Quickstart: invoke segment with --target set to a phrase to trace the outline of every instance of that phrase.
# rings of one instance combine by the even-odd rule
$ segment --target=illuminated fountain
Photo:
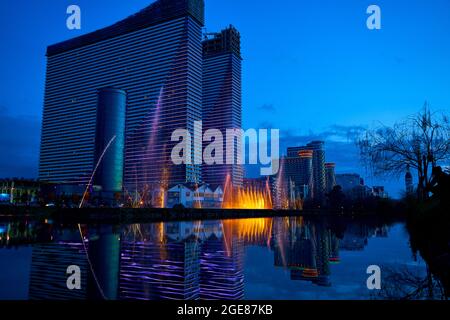
[[[166,195],[168,190],[169,180],[169,170],[165,166],[162,171],[160,180],[158,183],[154,184],[153,185],[151,192],[152,192],[152,207],[157,208],[165,208],[166,206]]]
[[[202,204],[200,196],[200,194],[198,186],[197,185],[194,192],[193,203],[193,208],[200,209],[202,208]]]
[[[163,146],[163,153],[155,148],[159,139],[158,138],[161,129],[159,124],[161,111],[163,107],[164,87],[161,87],[151,125],[151,130],[147,144],[146,151],[146,158],[151,164],[161,163],[161,159],[157,158],[161,155],[166,153],[166,145]],[[166,164],[164,164],[157,182],[151,184],[150,190],[151,194],[151,206],[157,208],[164,208],[166,205],[166,193],[168,189],[169,175],[169,171]],[[150,177],[152,181],[156,177]],[[147,181],[149,180],[147,176]]]
[[[229,175],[227,175],[224,191],[223,199],[222,208],[227,209],[273,209],[272,201],[272,197],[268,181],[267,181],[264,189],[252,186],[246,187],[237,187],[233,186]]]

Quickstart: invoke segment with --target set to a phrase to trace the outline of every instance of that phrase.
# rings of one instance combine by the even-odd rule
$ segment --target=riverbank
[[[34,219],[50,219],[67,222],[86,223],[94,221],[105,223],[120,223],[131,221],[135,223],[144,222],[179,221],[206,220],[271,217],[302,216],[341,216],[345,217],[366,216],[385,216],[386,212],[382,213],[378,211],[350,212],[334,211],[325,209],[291,210],[245,209],[200,209],[186,208],[178,209],[156,208],[84,208],[80,209],[76,208],[64,208],[16,207],[5,207],[0,209],[0,221],[8,221],[27,218]],[[401,217],[404,215],[397,213],[393,214],[389,213],[389,217]]]

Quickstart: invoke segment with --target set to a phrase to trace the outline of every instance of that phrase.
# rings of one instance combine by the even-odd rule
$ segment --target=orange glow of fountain
[[[250,218],[248,219],[224,220],[223,223],[223,230],[227,233],[228,237],[226,238],[231,238],[232,235],[243,241],[247,243],[255,244],[264,243],[270,240],[272,232],[272,218]]]
[[[149,191],[151,195],[151,207],[156,208],[165,208],[166,206],[166,197],[168,189],[169,183],[169,171],[167,167],[163,167],[159,180],[156,182],[151,184],[149,188]]]
[[[245,244],[267,245],[269,248],[272,235],[273,221],[271,218],[250,218],[248,219],[241,219],[225,220],[221,223],[225,249],[227,256],[231,256],[233,244],[233,239],[237,239]]]
[[[264,189],[251,186],[246,188],[233,186],[229,175],[227,175],[224,191],[223,199],[222,208],[227,209],[273,209],[272,198],[270,188],[267,181]]]

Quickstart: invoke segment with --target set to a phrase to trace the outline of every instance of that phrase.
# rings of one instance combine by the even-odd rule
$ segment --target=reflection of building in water
[[[92,299],[103,298],[98,286],[107,299],[117,299],[117,291],[119,252],[119,235],[115,233],[112,226],[103,225],[96,228],[89,228],[89,240],[85,243],[97,280],[93,277],[80,236],[78,229],[55,229],[53,233],[53,243],[37,244],[33,246],[31,274],[29,294],[31,299]],[[81,290],[69,290],[66,283],[70,275],[66,273],[67,268],[72,265],[80,266],[81,271]]]
[[[287,219],[277,219],[274,223],[274,250],[275,266],[286,267],[290,269],[291,280],[313,280],[317,278],[318,274],[316,255],[316,243],[314,234],[315,230],[309,224],[305,224],[302,219],[296,218],[291,218]]]
[[[330,286],[331,284],[329,279],[330,271],[329,265],[330,247],[331,246],[330,241],[330,237],[329,237],[331,230],[327,229],[319,222],[316,226],[316,244],[317,252],[316,256],[317,258],[318,278],[315,280],[316,284],[323,286]]]
[[[194,237],[176,240],[166,236],[163,243],[159,237],[160,230],[156,230],[157,225],[149,225],[146,230],[140,230],[139,239],[133,239],[133,234],[124,235],[121,245],[121,255],[120,274],[119,297],[123,299],[149,299],[153,300],[166,299],[175,299],[180,300],[197,299],[199,295],[199,249],[198,242]]]
[[[288,269],[291,280],[307,281],[320,286],[330,286],[330,265],[340,262],[339,250],[363,250],[369,236],[383,236],[388,232],[385,227],[373,229],[361,223],[348,223],[343,239],[339,240],[322,219],[305,220],[300,217],[285,218],[257,218],[216,221],[174,222],[129,225],[125,227],[120,238],[114,227],[102,225],[88,228],[89,240],[86,244],[94,270],[103,293],[109,299],[244,299],[244,255],[245,245],[268,246],[274,251],[274,265]],[[73,299],[100,298],[99,291],[92,278],[77,228],[59,230],[47,230],[50,238],[53,234],[54,243],[37,245],[33,248],[30,286],[30,299]],[[66,268],[73,264],[80,266],[82,273],[82,290],[69,290],[66,286]]]
[[[98,299],[105,298],[109,300],[117,299],[119,270],[120,248],[120,234],[115,230],[116,228],[110,225],[100,225],[89,229],[89,246],[88,250],[91,263],[96,276],[95,280],[91,275],[88,279],[88,286],[89,298],[94,299],[94,298]],[[99,285],[102,291],[101,293],[98,287]]]
[[[224,245],[224,240],[214,235],[212,235],[202,243],[201,250],[200,275],[200,298],[207,300],[239,300],[244,298],[244,282],[243,263],[244,247],[242,241],[233,235],[229,243],[230,247]]]
[[[336,264],[340,263],[339,248],[339,240],[336,235],[332,232],[329,233],[330,249],[329,259],[330,264]]]
[[[289,243],[289,234],[286,230],[286,224],[289,222],[285,219],[280,218],[273,220],[273,232],[272,241],[271,245],[274,252],[274,265],[280,267],[286,267],[288,263],[289,258],[290,250],[287,250]]]
[[[120,285],[120,298],[127,299],[242,299],[244,294],[243,261],[243,242],[233,235],[229,234],[231,241],[225,241],[222,221],[206,221],[204,222],[183,222],[165,223],[163,227],[156,225],[140,225],[132,232],[125,233],[123,237],[121,252]]]
[[[389,229],[389,227],[385,225],[380,227],[379,227],[374,230],[374,236],[378,237],[379,238],[384,238],[388,237]]]
[[[54,243],[37,244],[33,245],[30,277],[29,294],[29,298],[33,300],[35,299],[39,300],[43,299],[50,300],[68,300],[85,299],[87,296],[87,277],[89,268],[83,246],[80,240],[80,236],[77,230],[66,230],[60,234],[55,236]],[[81,290],[68,290],[66,283],[69,276],[66,272],[69,265],[76,265],[80,267],[81,271]]]
[[[360,224],[353,223],[348,225],[343,238],[340,242],[340,250],[347,250],[351,251],[358,250],[363,250],[365,246],[366,246],[368,242],[369,230],[367,226]]]
[[[284,267],[290,269],[290,276],[292,280],[302,280],[311,281],[317,285],[326,286],[331,285],[329,280],[330,270],[329,264],[339,260],[337,246],[338,241],[331,231],[319,223],[304,222],[302,218],[290,218],[288,219],[274,219],[274,224],[273,228],[274,232],[273,238],[274,260],[275,266]]]

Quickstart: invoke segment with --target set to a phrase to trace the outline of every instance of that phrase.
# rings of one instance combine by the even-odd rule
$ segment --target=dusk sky
[[[337,162],[337,172],[357,172],[366,177],[368,184],[385,184],[394,197],[403,186],[402,178],[399,182],[370,179],[359,164],[357,151],[351,138],[366,128],[382,123],[388,125],[420,110],[426,99],[434,110],[450,110],[450,0],[444,0],[340,0],[289,0],[279,1],[257,0],[206,0],[206,30],[213,33],[232,23],[241,32],[243,63],[243,110],[244,128],[280,128],[283,153],[286,146],[301,145],[313,139],[326,140],[327,161]],[[1,0],[0,5],[0,40],[2,44],[0,55],[0,177],[37,177],[37,171],[46,63],[45,52],[48,45],[96,30],[126,17],[151,4],[150,0],[111,1],[107,0],[42,0],[36,1],[14,0]],[[80,5],[82,15],[82,29],[75,31],[66,29],[66,8],[72,4]],[[382,30],[369,30],[366,26],[366,9],[371,3],[381,7]]]

